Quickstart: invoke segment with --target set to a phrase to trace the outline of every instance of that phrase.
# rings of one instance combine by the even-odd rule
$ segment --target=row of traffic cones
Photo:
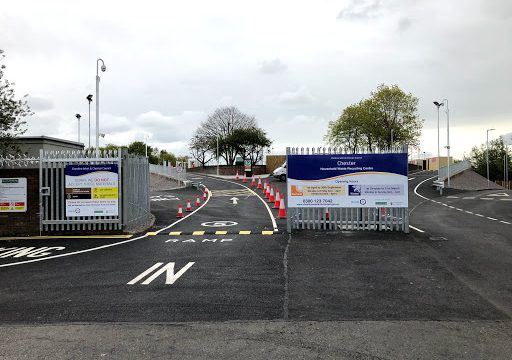
[[[183,209],[182,204],[178,204],[178,212],[176,217],[179,218],[183,218]],[[185,211],[188,212],[192,212],[192,208],[190,199],[188,199]],[[209,189],[205,188],[203,194],[203,201],[206,201],[208,196],[208,190]],[[201,206],[201,203],[200,196],[197,196],[196,199],[195,206],[197,207]]]

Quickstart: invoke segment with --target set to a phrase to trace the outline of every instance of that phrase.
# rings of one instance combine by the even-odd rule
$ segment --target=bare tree
[[[193,157],[198,161],[200,165],[204,167],[208,162],[212,160],[214,156],[211,147],[211,145],[206,138],[204,138],[194,135],[189,145],[189,149],[190,149]]]

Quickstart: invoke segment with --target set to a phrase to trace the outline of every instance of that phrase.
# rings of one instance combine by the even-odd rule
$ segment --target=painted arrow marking
[[[233,205],[237,205],[239,199],[235,197],[234,197],[230,199],[233,203]]]
[[[129,285],[133,285],[135,284],[150,274],[154,271],[156,271],[140,284],[144,285],[148,285],[159,276],[165,272],[166,274],[166,279],[165,284],[172,284],[182,276],[195,262],[190,262],[186,265],[180,270],[176,273],[174,273],[174,267],[175,263],[171,262],[162,267],[163,263],[158,262],[149,268],[127,283]]]

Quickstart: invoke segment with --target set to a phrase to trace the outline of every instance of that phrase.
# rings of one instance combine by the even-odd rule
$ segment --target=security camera
[[[81,117],[81,115],[79,114],[77,114],[75,115],[77,119],[80,119]]]
[[[103,64],[101,67],[101,71],[104,72],[106,71],[106,66]]]
[[[93,95],[91,94],[89,94],[86,98],[90,103],[92,100]]]

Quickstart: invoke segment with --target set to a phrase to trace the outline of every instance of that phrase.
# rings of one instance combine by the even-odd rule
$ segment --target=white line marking
[[[486,217],[484,215],[478,214],[473,214],[480,217]]]
[[[415,179],[417,178],[409,178],[408,180],[410,181]]]
[[[511,225],[511,223],[506,221],[499,221],[502,223],[506,224]]]
[[[490,220],[497,221],[498,219],[490,217],[485,217]]]
[[[512,201],[512,199],[507,199],[509,198],[505,199],[499,199],[502,201]]]
[[[448,208],[455,209],[455,207],[453,206],[447,206],[450,207]]]
[[[226,182],[233,184],[235,184],[243,187],[253,194],[259,198],[266,208],[268,212],[271,219],[274,230],[276,232],[278,231],[277,224],[274,216],[273,215],[271,210],[264,199],[263,199],[255,192],[251,189],[244,185],[239,183],[227,180],[221,179],[214,177],[210,177],[213,179]]]
[[[463,199],[475,199],[475,197],[463,197]]]
[[[458,198],[460,197],[456,196],[447,196],[447,198],[459,199]]]
[[[417,185],[414,190],[414,193],[418,196],[422,198],[428,200],[432,200],[424,196],[419,194],[417,191],[417,190],[421,184],[422,185],[425,182],[429,180],[433,179],[437,177],[437,175],[432,177],[431,177],[424,180]]]
[[[480,200],[495,200],[492,198],[487,198],[484,197],[480,198]]]
[[[456,208],[456,210],[461,211],[461,212],[464,211],[464,210],[460,208]]]
[[[465,212],[469,214],[475,214],[473,212],[469,211],[466,210]]]
[[[424,233],[424,231],[411,225],[409,225],[410,229],[411,227],[412,229],[417,231],[421,233]]]

